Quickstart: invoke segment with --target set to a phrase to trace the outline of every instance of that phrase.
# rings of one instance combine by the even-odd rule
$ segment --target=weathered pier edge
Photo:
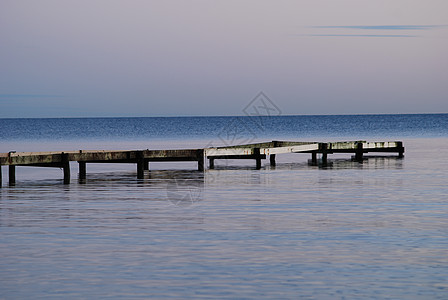
[[[375,142],[357,141],[324,143],[320,142],[307,142],[274,141],[270,142],[224,147],[197,149],[163,150],[132,150],[120,151],[98,150],[85,150],[62,152],[18,152],[0,153],[0,188],[2,184],[2,171],[1,166],[9,166],[9,185],[13,187],[16,183],[16,166],[54,167],[63,169],[64,184],[70,184],[70,161],[78,162],[80,183],[86,180],[87,163],[131,163],[137,166],[137,179],[143,179],[145,171],[149,169],[149,162],[172,161],[197,161],[199,171],[203,171],[205,167],[205,161],[209,159],[209,168],[214,169],[216,159],[255,159],[257,169],[261,168],[261,161],[269,155],[271,167],[276,165],[276,155],[288,153],[311,153],[311,164],[317,165],[317,155],[321,154],[321,165],[326,166],[328,162],[328,154],[339,153],[353,153],[355,161],[362,162],[364,153],[375,152],[382,152],[397,153],[399,158],[403,157],[405,149],[402,142],[398,141],[392,142]]]

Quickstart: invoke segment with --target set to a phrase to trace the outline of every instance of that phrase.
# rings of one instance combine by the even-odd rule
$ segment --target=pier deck
[[[63,169],[64,183],[70,183],[70,162],[75,161],[79,163],[79,180],[86,180],[86,163],[131,163],[137,165],[137,178],[143,179],[145,170],[149,170],[149,162],[168,161],[196,161],[198,165],[198,170],[202,171],[206,168],[205,161],[209,159],[209,166],[212,170],[216,159],[252,159],[256,161],[256,168],[260,169],[262,160],[269,156],[271,165],[275,165],[275,155],[290,153],[311,153],[311,164],[317,164],[317,155],[320,154],[322,165],[327,165],[328,154],[339,153],[355,153],[354,159],[361,162],[365,153],[374,152],[384,152],[397,153],[399,157],[403,157],[404,150],[403,143],[399,141],[391,142],[368,142],[364,141],[330,142],[326,143],[316,142],[273,141],[271,142],[211,148],[197,149],[165,150],[119,150],[115,151],[107,150],[86,150],[55,152],[18,152],[0,153],[0,188],[2,184],[2,173],[1,166],[9,166],[9,185],[15,185],[16,181],[15,174],[17,166],[55,167]]]

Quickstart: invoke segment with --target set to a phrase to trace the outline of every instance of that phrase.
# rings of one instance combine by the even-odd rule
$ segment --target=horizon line
[[[448,112],[428,112],[422,113],[364,113],[332,114],[289,114],[273,116],[263,115],[258,116],[236,115],[197,115],[161,116],[86,116],[54,117],[0,117],[0,120],[17,119],[112,119],[116,118],[117,119],[146,118],[196,118],[219,117],[226,117],[230,118],[241,117],[280,117],[303,116],[360,116],[397,115],[441,115],[448,114]]]

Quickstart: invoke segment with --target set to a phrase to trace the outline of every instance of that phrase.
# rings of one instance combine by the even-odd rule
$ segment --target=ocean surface
[[[403,141],[406,151],[403,160],[393,156],[370,157],[361,163],[353,162],[348,154],[329,155],[329,167],[308,165],[309,155],[301,154],[278,155],[276,168],[265,159],[261,170],[255,170],[255,162],[250,160],[216,161],[214,170],[198,171],[195,162],[152,163],[143,180],[137,180],[135,164],[87,164],[87,182],[78,183],[76,162],[71,164],[72,178],[70,185],[63,185],[61,169],[17,167],[17,185],[8,187],[8,168],[2,166],[3,182],[0,191],[0,299],[288,299],[448,299],[448,114],[418,115],[289,116],[263,117],[98,118],[74,119],[0,119],[0,152],[19,151],[62,151],[86,149],[111,149],[120,150],[197,148],[273,140],[322,141],[366,140],[371,141]]]

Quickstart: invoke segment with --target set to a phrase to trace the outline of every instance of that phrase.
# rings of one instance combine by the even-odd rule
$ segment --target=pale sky
[[[0,118],[19,117],[160,116],[217,115],[244,115],[242,109],[262,90],[281,110],[284,115],[309,114],[442,113],[448,113],[448,0],[296,0],[255,1],[211,0],[121,0],[0,0]]]

